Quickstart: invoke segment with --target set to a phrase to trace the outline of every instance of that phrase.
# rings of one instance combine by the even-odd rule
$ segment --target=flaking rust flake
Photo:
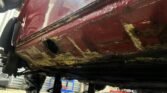
[[[53,67],[68,66],[72,66],[78,64],[83,64],[89,62],[91,62],[89,61],[97,58],[101,58],[102,56],[102,55],[96,52],[93,52],[89,51],[83,52],[84,56],[85,57],[78,57],[73,55],[69,52],[61,54],[55,55],[55,57],[51,57],[44,52],[42,52],[37,48],[33,46],[33,47],[27,49],[21,52],[22,51],[18,52],[19,55],[25,59],[26,59],[26,60],[31,66],[32,67],[43,67],[47,66],[45,67],[53,66],[51,67],[55,66]],[[34,56],[38,56],[37,55],[41,57],[37,58]]]
[[[102,57],[102,55],[98,54],[100,53],[87,51],[83,53],[84,55],[84,57],[77,57],[68,52],[69,53],[61,54],[57,55],[54,59],[54,61],[60,63],[58,64],[71,65],[79,64],[84,63],[82,64],[89,62],[90,62],[90,60]]]

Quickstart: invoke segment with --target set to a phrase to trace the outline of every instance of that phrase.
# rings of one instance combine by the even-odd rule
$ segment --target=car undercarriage
[[[54,89],[54,93],[59,93],[61,86],[60,78],[72,79],[76,79],[82,82],[88,82],[90,85],[89,93],[94,93],[94,89],[102,89],[106,85],[116,86],[122,89],[126,88],[140,90],[148,89],[153,90],[166,91],[167,85],[167,33],[167,9],[165,0],[92,0],[88,4],[86,0],[85,7],[78,7],[79,9],[74,12],[69,3],[65,4],[65,0],[60,1],[56,3],[43,0],[39,1],[43,5],[43,9],[35,5],[33,0],[27,0],[22,9],[19,17],[11,19],[2,33],[1,42],[4,42],[0,46],[4,48],[2,55],[4,65],[3,72],[15,76],[41,73],[50,76],[56,77]],[[54,10],[57,3],[64,5],[56,9],[60,9],[60,11]],[[26,70],[20,73],[17,70],[22,67]],[[56,13],[61,14],[62,10],[64,14],[62,18],[62,16],[55,15]],[[70,12],[66,14],[67,9]],[[34,5],[34,8],[30,7]],[[40,0],[36,0],[36,2]]]

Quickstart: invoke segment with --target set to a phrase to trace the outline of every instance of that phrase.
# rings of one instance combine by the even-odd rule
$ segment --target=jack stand
[[[61,80],[61,76],[60,75],[56,75],[55,78],[53,90],[53,93],[61,93],[62,84]]]
[[[95,85],[93,83],[89,83],[88,93],[95,93]]]

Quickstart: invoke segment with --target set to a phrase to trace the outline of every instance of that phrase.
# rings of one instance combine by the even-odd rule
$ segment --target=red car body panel
[[[141,51],[145,51],[149,49],[156,49],[165,47],[166,39],[167,35],[167,31],[163,29],[167,23],[167,0],[114,0],[116,1],[108,0],[113,2],[107,4],[102,7],[95,10],[94,11],[72,21],[57,28],[55,27],[61,24],[55,24],[53,23],[63,18],[75,11],[81,8],[94,0],[80,0],[87,2],[81,6],[77,7],[78,3],[74,8],[70,6],[70,3],[65,4],[73,9],[70,11],[64,8],[53,8],[58,10],[60,12],[48,10],[49,8],[49,0],[26,0],[30,3],[26,3],[22,10],[19,18],[23,23],[22,28],[18,37],[16,50],[18,54],[28,62],[30,67],[34,69],[36,68],[49,67],[53,67],[60,68],[66,66],[71,66],[75,64],[85,64],[93,59],[100,58],[110,54],[117,55],[124,55],[133,54]],[[43,42],[48,39],[54,42],[59,48],[59,52],[56,54],[51,51],[50,52]],[[65,2],[66,0],[52,0],[54,1]],[[48,11],[50,11],[50,17],[46,17]],[[74,0],[67,0],[74,3]],[[52,7],[57,7],[56,4]],[[104,0],[104,3],[108,1]]]
[[[84,7],[86,5],[94,1],[94,0],[61,0],[30,0],[26,0],[25,3],[25,5],[22,10],[20,16],[20,20],[22,20],[24,25],[21,32],[20,37],[22,39],[29,36],[45,27],[66,16],[74,12],[79,9]]]

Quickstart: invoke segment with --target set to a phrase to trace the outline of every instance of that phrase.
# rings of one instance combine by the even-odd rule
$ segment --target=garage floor
[[[0,93],[27,93],[23,90],[19,90],[13,89],[0,89]],[[47,93],[45,92],[40,92],[43,93]]]
[[[19,90],[11,89],[0,89],[0,93],[27,93],[23,90]]]

